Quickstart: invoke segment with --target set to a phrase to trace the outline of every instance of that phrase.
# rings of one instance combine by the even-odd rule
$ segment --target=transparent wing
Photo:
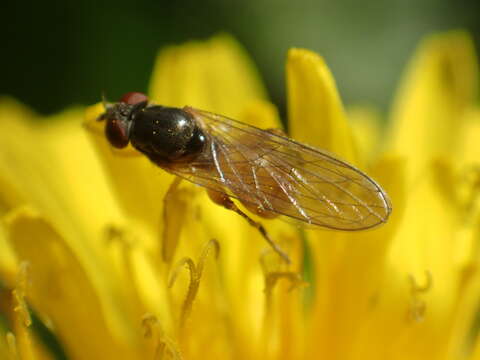
[[[391,206],[386,194],[377,183],[359,170],[327,153],[266,130],[262,130],[219,115],[192,108],[184,108],[193,114],[209,138],[208,147],[201,156],[192,162],[170,170],[176,174],[192,182],[214,190],[227,193],[231,196],[238,199],[248,207],[267,213],[281,214],[311,224],[339,230],[359,230],[372,227],[386,221],[391,211]]]

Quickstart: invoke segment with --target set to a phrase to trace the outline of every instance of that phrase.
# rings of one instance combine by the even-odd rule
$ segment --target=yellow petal
[[[162,50],[158,57],[151,82],[151,100],[164,105],[175,106],[191,105],[236,118],[245,116],[243,112],[245,107],[265,97],[265,93],[262,86],[258,81],[256,72],[241,48],[233,39],[227,36],[219,36],[207,42],[195,42]],[[121,151],[114,153],[104,139],[101,129],[98,136],[92,136],[109,173],[123,207],[129,215],[141,223],[146,223],[152,233],[162,232],[163,223],[161,219],[163,198],[173,177],[150,163],[143,155],[136,157],[127,154],[123,156]],[[92,123],[104,109],[97,105],[86,112],[86,121]]]
[[[86,271],[91,275],[97,291],[102,294],[102,305],[109,306],[114,297],[120,294],[127,304],[132,298],[121,283],[122,278],[115,278],[113,265],[105,254],[106,239],[104,232],[107,224],[122,222],[122,217],[96,157],[80,125],[81,111],[71,110],[60,114],[48,122],[39,124],[28,122],[26,116],[7,117],[1,123],[2,151],[0,155],[0,167],[4,166],[9,171],[1,174],[9,175],[5,181],[18,187],[22,199],[32,205],[48,218],[51,223],[64,234],[69,247],[73,248],[78,258],[86,265]],[[5,262],[2,274],[7,271],[6,277],[12,277],[11,272],[7,267],[9,263]],[[11,210],[22,203],[15,203],[6,209]],[[15,159],[25,159],[25,161],[15,161]]]
[[[243,122],[257,127],[263,129],[282,129],[282,125],[279,119],[278,113],[276,107],[272,104],[265,101],[253,101],[246,103],[241,112],[238,119]]]
[[[116,311],[112,303],[108,308],[103,308],[98,295],[83,267],[59,234],[55,232],[49,223],[30,210],[23,209],[11,214],[7,222],[10,236],[10,241],[19,259],[28,263],[30,270],[28,275],[31,286],[27,291],[26,296],[29,302],[41,315],[50,319],[68,354],[73,358],[94,358],[101,354],[105,354],[106,358],[127,359],[142,355],[137,343],[138,339],[132,331],[136,327],[131,323],[128,337],[119,336],[122,330],[118,322],[116,328],[111,328],[106,318]]]
[[[431,156],[452,154],[461,141],[460,135],[463,124],[462,120],[465,111],[469,105],[476,97],[478,77],[478,67],[472,40],[467,33],[458,31],[427,37],[420,45],[415,56],[411,61],[393,107],[390,145],[392,150],[407,157],[409,161],[409,177],[414,181],[422,174],[427,161]]]
[[[305,288],[310,285],[302,278],[303,255],[303,243],[299,240],[298,233],[291,233],[293,245],[288,248],[288,253],[293,261],[292,265],[286,270],[267,264],[265,257],[260,258],[265,277],[264,294],[264,311],[261,337],[259,341],[260,349],[259,358],[276,358],[297,359],[304,358],[306,331],[302,314],[305,305],[303,295]],[[278,240],[282,238],[276,234],[274,238]]]
[[[35,140],[31,133],[28,123],[28,121],[32,121],[35,117],[26,107],[12,99],[8,98],[0,98],[0,172],[1,176],[0,183],[0,215],[3,215],[16,206],[20,205],[26,201],[26,195],[30,192],[38,193],[42,187],[38,182],[33,181],[32,176],[26,176],[30,172],[35,172],[35,163],[40,160],[41,155],[36,146]],[[19,159],[24,159],[29,161],[19,161]]]
[[[480,335],[477,334],[477,336],[474,342],[474,348],[472,354],[471,359],[476,360],[480,359]]]
[[[152,235],[162,230],[162,213],[163,199],[168,187],[173,180],[173,176],[155,166],[143,155],[130,149],[125,152],[122,150],[114,151],[103,134],[103,124],[95,121],[104,110],[100,103],[86,109],[84,123],[88,126],[86,131],[92,142],[89,149],[95,149],[104,166],[111,189],[127,217],[138,231],[140,241],[146,246],[153,249],[158,248],[158,238]],[[100,174],[104,172],[97,170]]]
[[[399,274],[410,276],[419,284],[423,283],[426,276],[431,278],[431,284],[426,291],[418,292],[412,292],[408,314],[414,314],[423,307],[420,318],[421,326],[412,327],[402,335],[402,339],[395,344],[395,351],[401,351],[407,343],[412,343],[406,354],[411,358],[423,358],[428,352],[434,358],[447,352],[451,334],[452,324],[459,293],[459,277],[463,267],[459,265],[459,245],[463,245],[464,241],[459,238],[462,218],[458,212],[458,208],[452,205],[451,196],[441,194],[446,190],[450,191],[455,188],[454,177],[443,174],[446,166],[439,162],[432,162],[424,169],[424,176],[409,193],[404,215],[389,252],[389,261]],[[443,170],[435,170],[434,167],[441,165]],[[427,344],[438,344],[434,349]],[[441,181],[434,178],[442,176]],[[418,343],[417,339],[425,339]],[[446,186],[449,181],[451,186]],[[408,323],[403,323],[408,328]]]
[[[0,358],[9,360],[10,355],[9,353],[9,349],[7,343],[6,335],[7,333],[3,331],[0,331]]]
[[[478,143],[465,144],[464,150],[472,149],[458,159],[449,159],[441,158],[434,162],[435,178],[435,184],[444,199],[457,214],[458,227],[453,235],[450,235],[452,242],[451,248],[446,248],[451,254],[449,259],[451,264],[450,272],[454,277],[455,284],[451,294],[452,301],[447,326],[448,346],[445,353],[450,354],[451,358],[458,357],[459,353],[470,347],[470,340],[464,336],[476,327],[475,320],[480,298],[480,289],[479,274],[477,270],[480,251],[479,236],[480,210],[478,180],[480,176],[478,169],[478,159],[473,162],[463,161],[476,151],[470,146],[477,147]],[[479,134],[475,130],[468,138],[467,143]],[[474,130],[470,125],[465,127]],[[437,246],[442,247],[441,242]]]
[[[90,247],[100,253],[104,252],[104,245],[99,240],[105,231],[105,224],[114,223],[121,217],[121,213],[115,200],[109,183],[104,174],[100,163],[81,125],[83,109],[75,109],[67,111],[49,119],[44,125],[34,129],[34,135],[42,145],[43,163],[49,162],[42,170],[52,191],[53,196],[48,200],[52,203],[56,201],[60,213],[47,213],[42,211],[61,230],[73,229],[72,234],[68,233],[69,240],[78,239],[78,234],[85,234]],[[66,223],[60,224],[60,219]],[[70,220],[74,218],[74,223]]]
[[[287,65],[287,85],[289,129],[290,135],[295,139],[331,152],[352,163],[356,162],[357,158],[350,130],[340,98],[337,91],[335,82],[328,68],[323,59],[315,53],[304,49],[291,49],[288,54]]]
[[[162,50],[157,58],[150,85],[150,95],[152,100],[162,105],[180,107],[188,105],[234,118],[238,118],[244,106],[251,101],[264,99],[266,95],[255,68],[240,45],[232,37],[225,35],[221,35],[204,42],[192,42],[179,46],[173,46]]]
[[[8,300],[4,302],[4,306],[9,306],[9,310],[12,329],[13,333],[9,335],[10,349],[11,355],[17,354],[20,359],[39,360],[47,360],[52,359],[52,353],[45,347],[45,343],[40,343],[40,338],[36,336],[32,319],[25,297],[25,293],[29,284],[28,280],[26,276],[28,268],[27,263],[22,263],[16,279],[16,288],[12,291],[8,291],[8,295],[4,294],[8,296]],[[35,319],[35,327],[39,328],[37,324],[39,320]]]
[[[402,210],[405,199],[405,188],[404,181],[405,164],[403,159],[395,157],[388,157],[379,162],[371,171],[372,176],[379,180],[388,192],[395,207],[389,222],[373,230],[352,233],[312,230],[308,231],[315,269],[315,280],[314,285],[315,299],[307,333],[312,359],[318,354],[322,354],[327,358],[339,358],[351,356],[355,351],[345,344],[355,344],[362,328],[370,316],[371,305],[381,293],[385,274],[388,250],[402,217]]]
[[[350,121],[354,138],[358,148],[358,155],[362,164],[370,164],[379,157],[378,156],[381,149],[381,137],[382,133],[381,124],[381,118],[379,113],[374,108],[363,106],[355,106],[348,109],[348,117]]]
[[[480,108],[476,107],[469,109],[465,115],[464,124],[461,137],[462,141],[456,154],[455,162],[459,163],[463,166],[467,166],[480,163]]]
[[[21,105],[5,100],[0,106],[0,138],[1,142],[0,167],[2,174],[0,182],[6,184],[2,188],[7,194],[0,197],[2,205],[7,211],[27,202],[33,205],[54,222],[56,227],[70,234],[69,239],[78,238],[79,234],[85,237],[92,247],[98,249],[98,236],[102,233],[104,223],[118,218],[118,212],[107,182],[102,173],[101,168],[80,124],[82,110],[70,110],[51,118],[49,122],[34,123]],[[98,199],[102,199],[103,203],[99,207]],[[12,113],[19,114],[12,117]],[[98,235],[92,238],[92,234]],[[81,248],[84,244],[78,244]]]
[[[199,329],[204,322],[217,324],[213,330],[219,332],[214,343],[211,339],[209,348],[218,353],[223,349],[228,354],[232,349],[243,358],[251,358],[255,352],[251,339],[258,336],[261,329],[263,308],[262,297],[263,278],[258,271],[258,260],[261,254],[266,251],[271,251],[268,245],[259,232],[238,215],[212,203],[203,191],[196,197],[191,213],[199,212],[193,219],[189,219],[182,238],[182,244],[187,244],[190,249],[180,248],[177,253],[190,254],[192,245],[197,243],[199,238],[204,242],[212,238],[218,240],[221,249],[219,259],[221,269],[222,285],[223,294],[218,294],[218,289],[211,291],[205,290],[202,296],[203,286],[208,285],[208,280],[203,280],[200,288],[192,315],[192,322],[196,322]],[[278,128],[278,118],[275,110],[269,103],[255,102],[245,108],[240,116],[240,120],[265,128]],[[287,234],[285,227],[292,228],[286,224],[278,224],[278,219],[271,222],[263,222],[272,237],[279,240]],[[225,326],[234,332],[234,345],[229,335],[222,341]],[[228,305],[228,317],[220,310]],[[219,308],[212,307],[213,302],[219,304]],[[201,312],[194,310],[201,307]],[[197,256],[193,252],[192,259]],[[199,210],[194,210],[197,205]]]
[[[197,106],[242,120],[260,127],[278,128],[278,116],[273,106],[260,101],[264,96],[263,88],[259,85],[254,72],[237,45],[228,38],[220,38],[204,44],[193,44],[168,50],[160,54],[152,84],[152,99],[160,104],[182,106],[186,104]],[[254,270],[260,246],[264,248],[266,244],[257,231],[251,227],[239,216],[211,203],[202,189],[196,188],[189,200],[185,211],[181,213],[173,207],[176,218],[183,217],[184,226],[178,244],[168,242],[168,250],[177,247],[176,254],[195,257],[200,245],[213,237],[221,243],[223,263],[225,268],[226,297],[230,300],[235,314],[252,314],[247,317],[235,317],[227,320],[239,325],[241,336],[249,338],[250,320],[259,321],[255,311],[246,311],[261,307],[257,300],[261,290],[262,280],[260,274],[255,275]],[[153,175],[153,171],[166,174],[141,158],[114,156],[101,136],[95,136],[95,141],[116,186],[117,192],[123,201],[126,212],[136,214],[137,219],[155,216],[157,220],[162,217],[161,205],[166,189],[166,182]],[[209,288],[202,285],[196,298],[191,321],[198,316],[200,323],[218,323],[225,315],[218,313],[213,305],[216,292],[207,293]],[[103,108],[96,106],[87,111],[87,121],[94,121]],[[170,312],[167,317],[172,317],[176,312],[177,306],[173,310],[157,303],[154,307],[161,313]],[[179,284],[174,287],[181,291],[177,298],[183,301],[185,288]],[[158,265],[158,279],[162,280],[165,276],[165,268]],[[141,290],[148,289],[147,281],[139,276]],[[245,288],[245,296],[238,297],[238,287]],[[144,185],[147,178],[152,184],[159,182],[156,188]],[[167,91],[158,93],[156,84],[166,87]],[[162,328],[167,330],[172,326],[163,324],[165,317],[162,316]],[[150,176],[142,168],[145,164],[149,166]],[[153,257],[153,263],[163,263],[162,259]],[[151,296],[147,296],[149,304],[153,304]],[[143,190],[149,196],[139,196]],[[150,204],[160,207],[156,211]],[[162,230],[157,227],[156,232],[162,234]],[[252,287],[252,276],[256,279]],[[240,252],[247,256],[239,256]],[[218,347],[222,343],[219,338]]]
[[[391,262],[398,271],[406,272],[417,279],[427,272],[432,278],[433,284],[427,291],[412,298],[412,303],[424,307],[422,324],[404,332],[392,351],[403,351],[409,358],[440,357],[456,357],[464,345],[462,340],[475,310],[471,305],[478,302],[478,292],[471,270],[476,262],[472,260],[478,253],[476,242],[477,235],[472,234],[472,217],[471,210],[462,209],[458,196],[462,176],[455,173],[457,162],[463,169],[464,178],[468,158],[474,160],[478,142],[474,123],[468,120],[471,103],[476,96],[478,69],[471,38],[462,31],[429,37],[422,43],[416,56],[412,61],[394,108],[391,141],[392,149],[408,158],[409,197],[404,217],[389,254]],[[439,344],[434,349],[430,348],[431,343]],[[406,343],[414,345],[405,348]]]
[[[7,240],[7,236],[4,228],[1,224],[4,215],[15,206],[19,206],[22,202],[21,197],[16,189],[2,176],[5,172],[1,171],[1,164],[0,166],[0,281],[12,285],[14,281],[14,276],[16,269],[16,260],[13,252]]]
[[[4,215],[17,206],[24,204],[28,198],[27,194],[32,191],[40,190],[42,186],[38,180],[36,183],[30,173],[35,172],[32,162],[39,157],[32,147],[27,145],[34,143],[29,133],[26,122],[34,117],[33,113],[21,104],[10,98],[0,98],[0,208],[0,222]],[[7,240],[4,227],[0,225],[0,274],[1,280],[13,287],[15,275],[16,265],[15,259]],[[28,159],[29,161],[19,161],[19,159]]]
[[[451,354],[451,358],[454,358],[466,348],[471,348],[470,339],[467,339],[465,335],[471,333],[472,329],[476,329],[476,316],[478,312],[478,304],[480,300],[480,277],[477,270],[479,253],[478,244],[478,222],[474,231],[467,232],[464,236],[470,237],[469,242],[476,245],[470,249],[470,260],[458,265],[455,270],[458,270],[457,288],[454,294],[454,302],[450,314],[450,323],[447,329],[449,337],[449,341],[446,353]]]

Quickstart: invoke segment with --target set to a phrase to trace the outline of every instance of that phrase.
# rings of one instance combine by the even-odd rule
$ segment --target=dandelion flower
[[[198,359],[207,357],[217,359],[475,359],[480,353],[475,320],[479,302],[478,262],[480,111],[475,103],[479,68],[469,35],[458,31],[427,37],[419,46],[396,97],[388,129],[383,129],[376,110],[362,106],[344,109],[328,66],[319,55],[304,49],[290,49],[287,61],[288,130],[292,138],[332,152],[362,169],[384,186],[395,208],[389,223],[370,231],[349,233],[300,228],[278,220],[264,221],[269,232],[288,252],[293,264],[286,265],[274,255],[258,233],[241,218],[210,202],[202,188],[183,182],[176,191],[167,191],[174,177],[154,166],[147,159],[112,150],[104,138],[96,134],[95,119],[103,110],[101,103],[85,109],[70,109],[43,122],[33,121],[37,116],[11,98],[0,99],[0,349],[1,359]],[[161,50],[157,58],[148,95],[161,105],[181,107],[187,105],[219,113],[262,128],[281,128],[278,115],[246,54],[230,36],[219,36],[205,42],[194,42]],[[85,131],[80,125],[84,116],[92,131]]]

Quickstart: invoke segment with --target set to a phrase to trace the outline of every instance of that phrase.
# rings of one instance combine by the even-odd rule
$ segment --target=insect
[[[262,235],[287,262],[289,257],[271,240],[262,224],[253,220],[235,205],[231,198],[237,199],[251,212],[265,218],[273,218],[283,215],[311,225],[333,229],[351,231],[371,228],[387,221],[392,209],[387,195],[378,184],[363,172],[326,152],[295,141],[283,135],[277,130],[263,130],[220,115],[190,107],[178,108],[160,106],[149,102],[148,96],[134,91],[124,95],[118,103],[105,105],[106,111],[97,119],[105,122],[105,136],[114,148],[125,148],[129,143],[161,168],[179,177],[204,187],[214,202],[238,213],[259,230]]]

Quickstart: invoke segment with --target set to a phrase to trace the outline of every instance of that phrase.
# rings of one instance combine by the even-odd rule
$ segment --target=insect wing
[[[311,224],[339,230],[359,230],[373,227],[386,221],[391,211],[391,206],[386,194],[377,183],[359,170],[327,153],[266,130],[260,129],[213,113],[191,108],[184,109],[193,114],[209,138],[208,146],[202,155],[187,165],[171,171],[192,182],[213,190],[227,193],[231,196],[238,199],[248,207],[258,209],[264,212],[284,215]]]

